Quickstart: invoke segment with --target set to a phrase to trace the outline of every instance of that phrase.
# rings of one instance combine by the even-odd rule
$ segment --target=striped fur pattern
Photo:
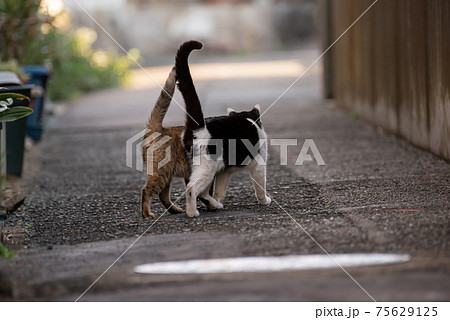
[[[150,117],[147,123],[147,132],[144,137],[144,141],[156,132],[160,134],[159,137],[147,142],[143,146],[143,160],[148,171],[150,165],[152,174],[148,174],[146,182],[144,186],[141,190],[141,212],[143,217],[155,217],[150,208],[150,202],[154,195],[158,194],[160,200],[166,209],[171,213],[181,213],[182,209],[174,204],[170,198],[171,182],[174,177],[189,178],[191,172],[189,163],[184,150],[181,138],[184,128],[183,126],[173,127],[163,127],[162,123],[169,107],[176,87],[176,72],[174,67],[169,75],[153,109]],[[164,137],[168,137],[171,139],[162,146],[153,150],[150,148]],[[160,168],[157,165],[167,157],[166,151],[170,146],[170,161]],[[147,163],[147,153],[148,149],[153,151],[151,163]]]

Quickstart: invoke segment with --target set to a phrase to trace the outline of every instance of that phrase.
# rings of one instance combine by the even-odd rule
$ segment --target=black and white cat
[[[250,172],[258,201],[262,204],[270,204],[271,200],[266,194],[266,171],[267,149],[267,138],[260,120],[260,108],[258,104],[250,111],[237,112],[231,109],[227,109],[228,115],[204,119],[200,102],[192,80],[188,63],[188,56],[193,49],[200,49],[204,46],[199,41],[187,41],[179,48],[176,58],[176,67],[178,86],[183,96],[186,106],[187,115],[186,120],[186,126],[183,136],[183,144],[191,162],[192,172],[187,184],[186,201],[186,212],[189,217],[199,216],[196,204],[197,196],[211,208],[221,209],[228,183],[233,173],[240,170],[246,170]],[[216,181],[213,198],[209,193],[210,186],[215,176]]]

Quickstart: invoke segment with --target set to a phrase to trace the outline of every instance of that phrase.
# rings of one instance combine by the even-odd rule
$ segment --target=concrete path
[[[377,129],[354,119],[320,98],[320,66],[316,65],[261,118],[270,138],[299,139],[299,146],[289,146],[286,165],[280,165],[280,147],[271,145],[268,172],[268,191],[274,201],[268,208],[257,204],[250,179],[245,175],[237,175],[232,179],[224,210],[211,213],[202,209],[200,217],[191,220],[183,214],[164,216],[156,222],[142,219],[139,212],[139,194],[145,176],[125,165],[125,141],[143,129],[159,90],[141,71],[128,89],[116,89],[87,95],[68,107],[66,111],[51,122],[44,138],[42,167],[35,189],[21,209],[10,216],[5,225],[5,239],[8,246],[16,249],[16,256],[10,261],[15,300],[76,300],[131,245],[138,240],[95,284],[80,300],[180,301],[372,301],[371,296],[378,301],[450,300],[450,259],[449,250],[450,228],[450,165],[439,159]],[[193,76],[207,116],[223,114],[228,106],[242,111],[258,102],[265,111],[320,53],[315,48],[290,52],[263,54],[257,56],[201,59],[201,51],[193,55]],[[397,265],[345,269],[366,290],[368,295],[342,270],[218,275],[149,276],[134,274],[132,268],[138,264],[161,261],[248,256],[324,253],[317,243],[330,253],[410,253],[411,262]],[[327,165],[321,166],[309,161],[298,167],[295,163],[304,140],[313,139]],[[184,112],[173,102],[165,124],[183,124]],[[162,83],[171,67],[149,68],[149,73]],[[182,182],[177,181],[171,197],[176,200],[184,190]],[[157,214],[163,213],[163,206],[156,199],[152,205]],[[182,99],[178,93],[174,98],[183,106]]]

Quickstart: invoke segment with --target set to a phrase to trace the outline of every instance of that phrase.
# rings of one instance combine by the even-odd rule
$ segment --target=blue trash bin
[[[43,128],[43,119],[45,96],[45,92],[47,81],[50,75],[49,70],[45,66],[37,65],[30,65],[28,66],[24,66],[23,69],[25,73],[30,74],[31,78],[29,79],[28,84],[32,84],[44,88],[43,93],[39,96],[35,97],[34,111],[27,119],[27,135],[31,137],[33,140],[38,141],[41,139]]]

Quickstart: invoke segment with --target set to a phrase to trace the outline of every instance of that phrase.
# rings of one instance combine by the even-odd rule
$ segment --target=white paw
[[[199,211],[197,210],[193,210],[195,211],[186,211],[187,216],[191,218],[199,216]]]
[[[214,209],[223,209],[223,204],[211,198],[209,202],[209,208]]]
[[[258,199],[259,203],[265,205],[269,205],[271,202],[271,198],[267,196],[265,196],[264,199]]]

